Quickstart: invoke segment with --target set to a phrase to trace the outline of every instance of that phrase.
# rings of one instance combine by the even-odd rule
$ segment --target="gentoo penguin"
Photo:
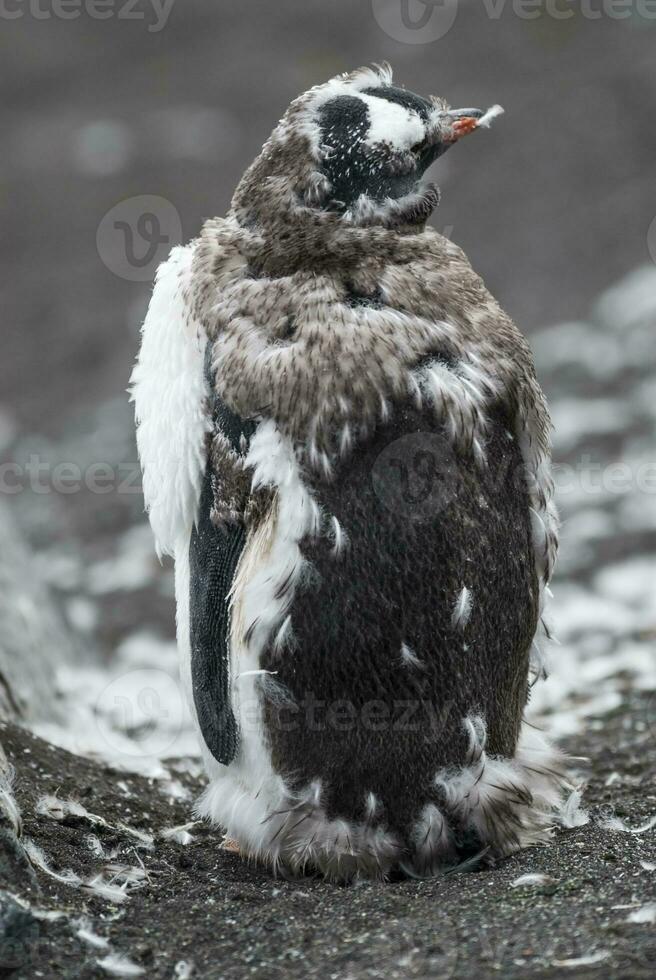
[[[531,685],[532,654],[557,547],[557,521],[550,474],[550,420],[527,343],[455,245],[426,225],[440,195],[423,177],[428,166],[467,133],[486,127],[501,108],[452,110],[438,97],[423,98],[395,85],[387,65],[338,76],[296,98],[238,185],[227,217],[208,221],[195,241],[174,250],[158,272],[132,380],[145,499],[159,551],[175,556],[178,636],[184,681],[200,737],[209,780],[198,811],[225,829],[242,854],[293,874],[312,868],[335,880],[406,873],[423,876],[478,859],[492,861],[548,836],[565,781],[563,759],[522,718]]]

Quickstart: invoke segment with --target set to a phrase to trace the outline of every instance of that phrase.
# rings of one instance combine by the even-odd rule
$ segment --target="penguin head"
[[[233,198],[233,213],[245,227],[273,232],[283,223],[287,234],[295,234],[290,225],[321,228],[324,232],[347,225],[395,227],[425,223],[440,198],[436,186],[422,181],[427,168],[463,136],[487,125],[502,111],[497,105],[485,113],[477,109],[451,110],[443,100],[433,96],[426,98],[394,85],[390,66],[384,65],[343,74],[307,91],[293,102],[256,159],[242,179]]]
[[[438,97],[426,98],[391,84],[380,84],[330,98],[319,107],[317,117],[321,131],[322,171],[331,185],[325,206],[346,213],[364,199],[382,205],[387,201],[398,201],[418,192],[426,170],[463,136],[478,128],[485,115],[480,109],[451,110]]]

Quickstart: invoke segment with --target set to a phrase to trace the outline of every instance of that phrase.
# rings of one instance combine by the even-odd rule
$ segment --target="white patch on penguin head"
[[[405,152],[426,139],[426,127],[419,114],[405,107],[370,94],[359,94],[359,98],[367,107],[369,115],[369,130],[365,141],[372,149],[381,144],[389,145],[395,150]]]

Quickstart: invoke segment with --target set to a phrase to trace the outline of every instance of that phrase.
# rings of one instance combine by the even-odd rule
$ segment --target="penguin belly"
[[[309,573],[294,594],[287,643],[265,648],[260,665],[275,678],[275,696],[265,699],[264,714],[273,767],[293,795],[314,786],[327,820],[355,827],[376,824],[392,836],[403,854],[411,855],[423,831],[422,819],[434,812],[449,823],[449,847],[454,857],[467,851],[472,824],[455,805],[450,808],[437,776],[477,764],[484,748],[488,756],[513,759],[528,691],[529,652],[538,621],[538,590],[522,457],[503,410],[490,412],[486,466],[454,450],[427,410],[405,408],[346,460],[329,482],[305,472],[304,480],[334,532],[331,536],[307,536],[299,545]],[[484,726],[483,745],[472,744],[472,733]]]

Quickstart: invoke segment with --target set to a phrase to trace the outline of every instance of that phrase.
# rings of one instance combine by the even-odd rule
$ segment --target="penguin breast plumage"
[[[557,547],[557,521],[550,475],[549,419],[527,344],[456,246],[425,226],[438,192],[422,181],[425,168],[466,133],[486,125],[498,111],[458,110],[395,87],[385,67],[340,76],[296,99],[241,182],[227,218],[208,221],[197,241],[174,251],[158,276],[132,381],[146,501],[159,549],[175,555],[178,638],[185,682],[209,777],[198,811],[223,826],[245,854],[294,871],[312,867],[337,880],[402,871],[423,876],[474,858],[491,861],[548,836],[566,777],[559,753],[523,723],[541,617]]]

